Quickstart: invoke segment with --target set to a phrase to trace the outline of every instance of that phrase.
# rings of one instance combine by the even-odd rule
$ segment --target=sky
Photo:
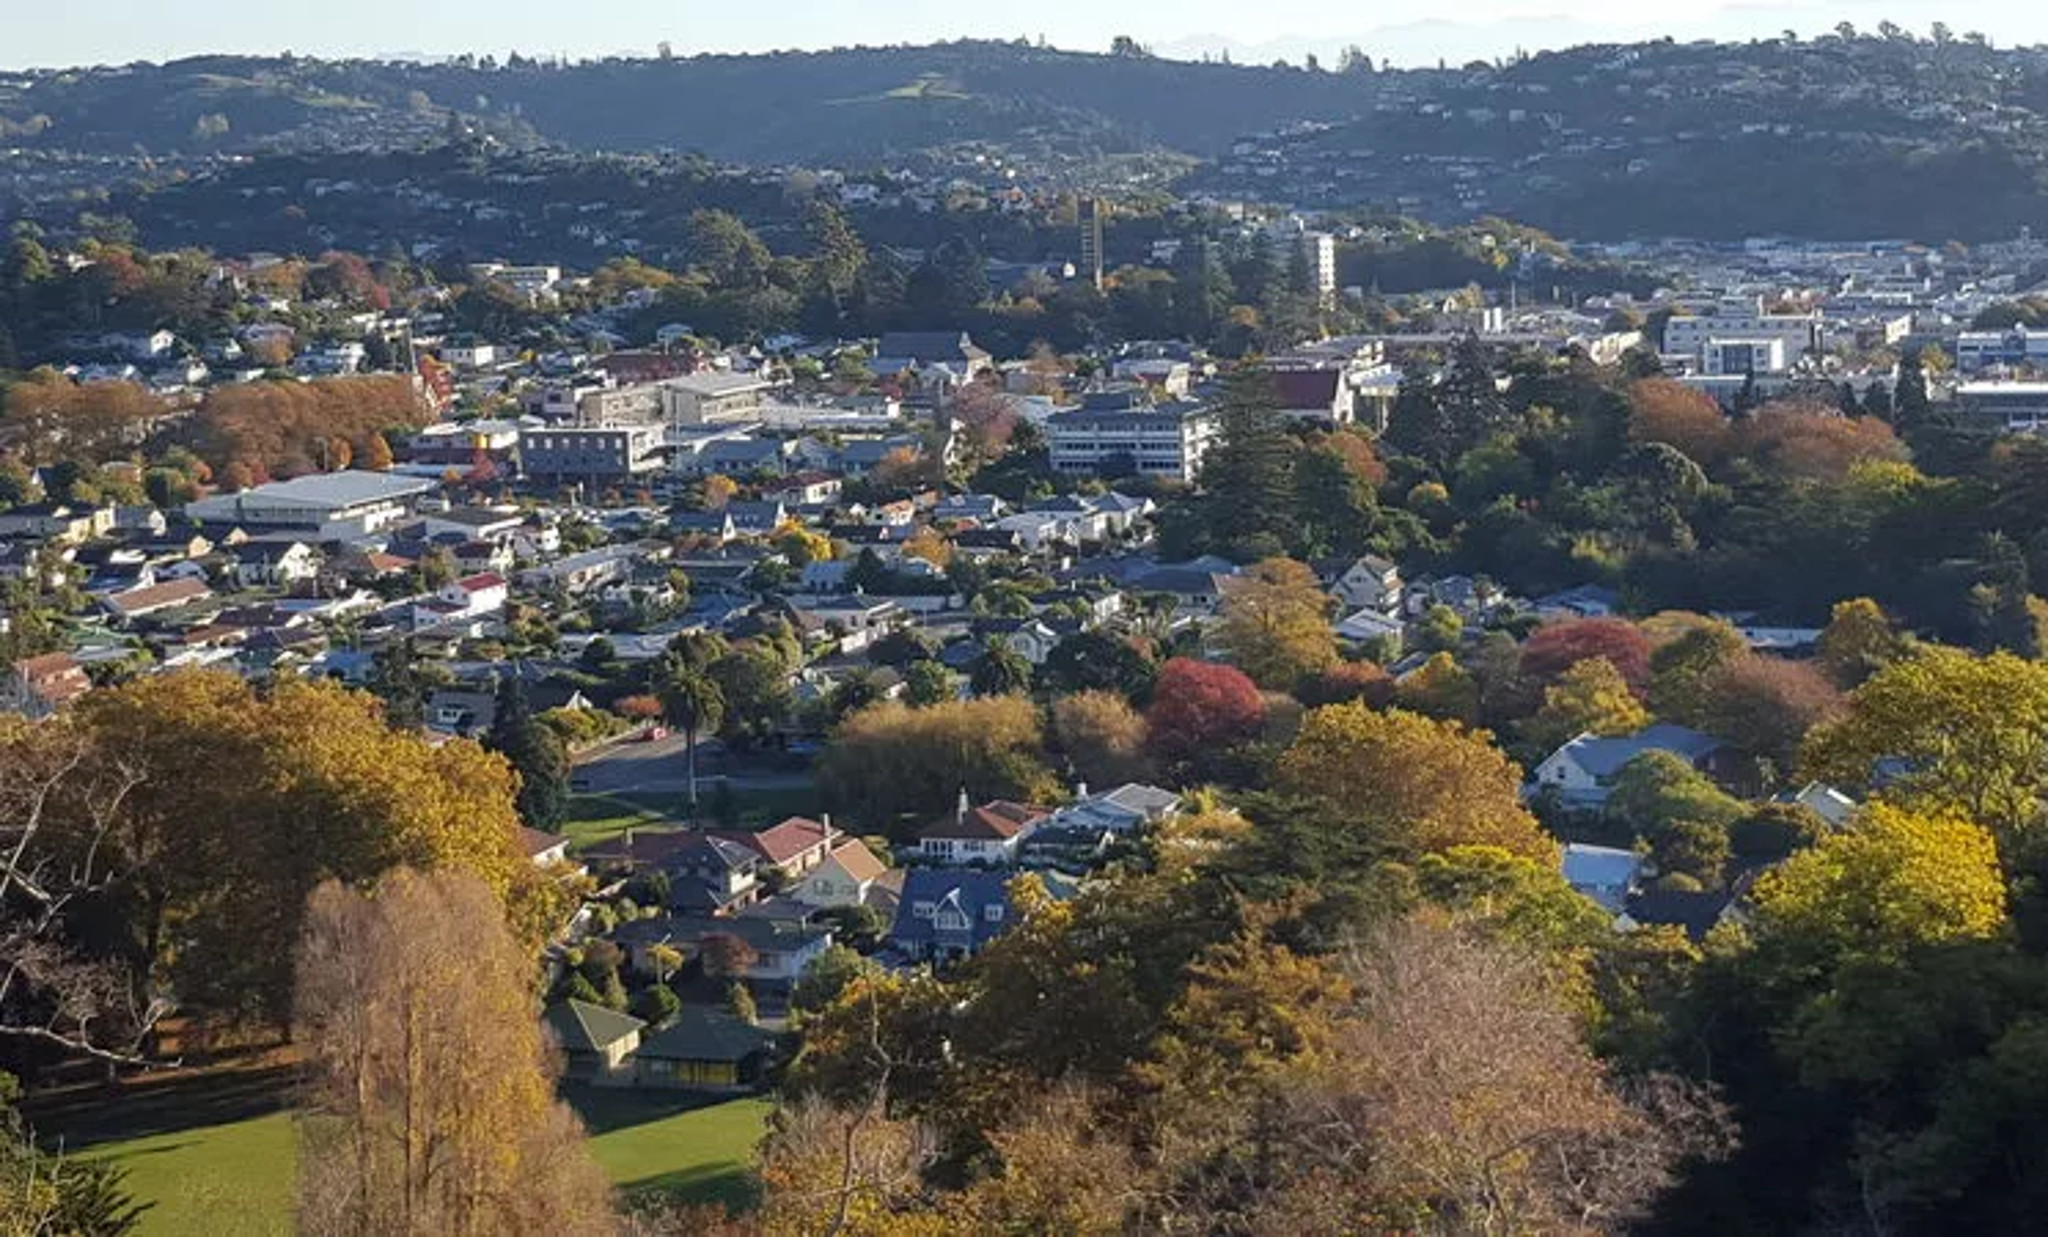
[[[1748,38],[1792,29],[1807,37],[1847,20],[1868,28],[1885,19],[1924,33],[1932,21],[1945,20],[1955,32],[1982,31],[1997,45],[2048,43],[2048,5],[2038,0],[1707,0],[1658,6],[1607,0],[1472,0],[1440,10],[1396,7],[1386,11],[1338,0],[1130,0],[1039,0],[1013,10],[948,0],[782,0],[762,10],[704,0],[583,0],[567,5],[529,0],[276,0],[262,10],[210,0],[0,0],[0,67],[56,66],[166,59],[208,52],[437,56],[463,51],[580,56],[651,52],[664,40],[679,54],[930,41],[958,37],[1043,37],[1057,46],[1093,51],[1125,33],[1167,55],[1191,58],[1227,50],[1238,60],[1300,59],[1312,51],[1328,62],[1350,43],[1400,64],[1431,64],[1581,43],[1661,37]]]

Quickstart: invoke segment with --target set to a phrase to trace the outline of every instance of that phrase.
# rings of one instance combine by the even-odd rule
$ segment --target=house
[[[713,835],[751,849],[766,866],[779,870],[787,877],[798,878],[825,862],[835,843],[844,835],[832,827],[829,816],[822,821],[801,817],[792,817],[766,829],[753,832],[727,831]]]
[[[495,613],[503,609],[509,597],[509,585],[505,578],[493,572],[486,572],[462,578],[447,585],[437,595],[440,601],[460,608],[459,618],[477,617]]]
[[[212,595],[205,582],[199,579],[181,579],[109,595],[101,600],[101,605],[118,621],[128,621],[202,600]]]
[[[1638,927],[1673,926],[1682,928],[1694,943],[1702,942],[1713,928],[1734,914],[1734,898],[1726,891],[1693,891],[1652,889],[1639,892],[1629,898],[1626,908],[1616,921],[1616,926],[1625,930]]]
[[[116,510],[113,506],[93,507],[47,501],[38,503],[18,505],[0,512],[0,538],[20,538],[61,543],[75,543],[106,535],[112,528]]]
[[[817,506],[838,501],[843,491],[843,482],[839,477],[817,470],[806,470],[765,486],[761,491],[764,499],[795,506]]]
[[[1052,415],[1046,427],[1052,469],[1065,474],[1146,475],[1188,482],[1194,481],[1205,455],[1220,434],[1220,416],[1203,404],[1185,401],[1153,406],[1143,392],[1110,391],[1086,395],[1080,408]]]
[[[1633,850],[1574,843],[1566,845],[1562,861],[1564,878],[1571,887],[1612,913],[1620,914],[1635,891],[1642,866],[1642,858]]]
[[[850,837],[839,843],[789,891],[789,897],[810,907],[852,906],[865,904],[890,870],[863,841]]]
[[[1630,735],[1611,737],[1584,734],[1568,742],[1537,766],[1529,787],[1532,793],[1552,793],[1570,808],[1597,809],[1605,805],[1615,777],[1631,760],[1652,750],[1673,753],[1700,771],[1712,773],[1716,758],[1727,750],[1722,741],[1689,728],[1669,723],[1658,723]]]
[[[1335,633],[1340,641],[1354,645],[1391,642],[1391,648],[1397,656],[1406,627],[1400,619],[1372,608],[1359,610],[1338,622],[1335,627]]]
[[[319,572],[319,559],[313,548],[301,540],[247,540],[226,550],[235,582],[243,588],[279,587],[314,578]]]
[[[466,737],[478,737],[489,732],[495,723],[496,698],[492,692],[440,689],[431,693],[424,708],[424,718],[427,728],[437,733]]]
[[[1276,398],[1276,411],[1282,416],[1295,421],[1332,427],[1349,425],[1356,419],[1356,394],[1344,369],[1336,367],[1291,367],[1272,370],[1269,379]]]
[[[1621,603],[1619,592],[1603,586],[1583,585],[1539,598],[1532,604],[1537,616],[1546,622],[1583,618],[1606,617],[1618,613]]]
[[[925,377],[936,373],[944,376],[955,387],[975,380],[992,368],[992,355],[974,344],[967,332],[889,332],[880,338],[870,370],[882,378],[910,373]]]
[[[642,1087],[732,1093],[748,1090],[760,1082],[774,1037],[771,1033],[721,1010],[686,1005],[669,1026],[644,1038],[632,1055],[634,1084]]]
[[[629,1085],[634,1079],[633,1053],[639,1048],[645,1024],[639,1018],[571,998],[549,1007],[543,1015],[544,1031],[563,1054],[563,1076],[568,1080],[609,1085]]]
[[[1034,667],[1043,666],[1062,639],[1061,634],[1043,620],[1033,619],[987,619],[976,625],[976,630],[986,645],[1000,645],[1017,654]]]
[[[1046,809],[1007,801],[996,801],[978,807],[972,806],[964,789],[955,812],[927,826],[919,835],[918,847],[921,858],[936,864],[1014,864],[1024,839],[1051,815]]]
[[[50,716],[67,704],[90,691],[92,684],[83,666],[67,653],[55,652],[16,661],[5,683],[4,696],[0,696],[0,707],[36,720]]]
[[[1096,833],[1131,834],[1171,816],[1180,811],[1181,799],[1175,792],[1137,783],[1128,783],[1110,791],[1090,796],[1085,784],[1078,788],[1076,801],[1052,814],[1047,827],[1076,828]]]
[[[887,938],[892,947],[913,959],[948,963],[972,956],[1009,927],[1013,914],[1006,886],[1011,878],[1005,873],[963,870],[917,869],[907,873],[897,912]]]
[[[670,908],[695,913],[723,914],[755,901],[760,896],[759,873],[762,861],[753,849],[723,838],[704,834],[688,834],[659,865],[671,880]]]
[[[711,372],[673,378],[661,383],[665,412],[670,423],[677,426],[698,426],[720,422],[752,419],[776,383],[757,375]]]
[[[1838,829],[1846,827],[1860,806],[1855,799],[1832,786],[1815,781],[1788,795],[1780,796],[1782,800],[1810,809],[1831,827]]]
[[[1397,566],[1388,560],[1374,555],[1366,555],[1350,562],[1336,573],[1330,584],[1330,592],[1349,609],[1374,611],[1381,614],[1396,615],[1401,611],[1403,583]]]
[[[745,945],[752,958],[741,977],[750,982],[785,989],[794,984],[806,968],[833,943],[830,930],[782,917],[748,915],[681,915],[631,921],[619,926],[612,939],[626,950],[635,968],[650,975],[656,972],[651,952],[657,944],[672,947],[691,959],[699,956],[708,938],[727,937]]]
[[[523,825],[519,829],[520,845],[535,866],[545,868],[563,866],[570,864],[568,853],[569,838]]]

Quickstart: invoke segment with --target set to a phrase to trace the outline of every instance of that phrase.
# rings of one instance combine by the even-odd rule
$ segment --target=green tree
[[[1292,520],[1295,460],[1299,447],[1282,424],[1270,375],[1251,367],[1230,376],[1218,404],[1218,437],[1203,458],[1200,476],[1202,528],[1208,543],[1218,551],[1245,562],[1283,555],[1297,539]]]
[[[524,682],[516,672],[502,676],[497,687],[493,723],[486,739],[486,746],[504,756],[519,775],[520,783],[516,803],[521,819],[532,828],[551,831],[562,821],[569,792],[570,759],[561,736],[537,720]]]
[[[920,660],[909,665],[904,672],[907,699],[914,707],[926,707],[954,699],[955,695],[953,674],[937,660]]]
[[[672,658],[664,666],[658,694],[668,721],[683,732],[685,738],[689,805],[692,821],[698,817],[699,793],[697,769],[697,749],[700,735],[717,730],[724,715],[725,701],[718,684],[704,672]]]
[[[881,973],[878,965],[842,944],[836,944],[808,963],[791,992],[790,1001],[792,1009],[805,1012],[821,1010],[834,1003],[850,984],[859,979],[877,976]]]
[[[973,664],[970,675],[970,688],[977,697],[985,697],[1028,694],[1033,679],[1030,664],[1020,655],[999,639],[991,639],[984,646],[982,653]]]

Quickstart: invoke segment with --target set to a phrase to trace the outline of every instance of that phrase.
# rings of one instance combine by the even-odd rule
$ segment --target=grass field
[[[614,838],[629,828],[674,827],[675,823],[653,810],[622,798],[606,795],[575,795],[568,800],[560,832],[570,839],[570,850],[577,851]]]
[[[128,1171],[127,1186],[135,1198],[155,1204],[142,1218],[144,1237],[247,1237],[288,1233],[296,1156],[292,1114],[276,1111],[261,1117],[158,1134],[92,1147],[77,1154],[118,1163]],[[769,1103],[754,1098],[705,1104],[699,1100],[587,1089],[568,1096],[592,1129],[591,1152],[623,1191],[656,1191],[690,1201],[719,1201],[742,1206],[752,1197],[747,1167],[762,1133]]]

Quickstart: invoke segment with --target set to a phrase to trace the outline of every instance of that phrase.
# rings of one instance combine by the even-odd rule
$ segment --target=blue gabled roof
[[[1693,764],[1725,746],[1720,740],[1686,727],[1670,723],[1658,723],[1630,735],[1613,737],[1603,737],[1587,734],[1571,741],[1561,750],[1590,775],[1601,780],[1611,778],[1635,757],[1651,751],[1668,751]]]

